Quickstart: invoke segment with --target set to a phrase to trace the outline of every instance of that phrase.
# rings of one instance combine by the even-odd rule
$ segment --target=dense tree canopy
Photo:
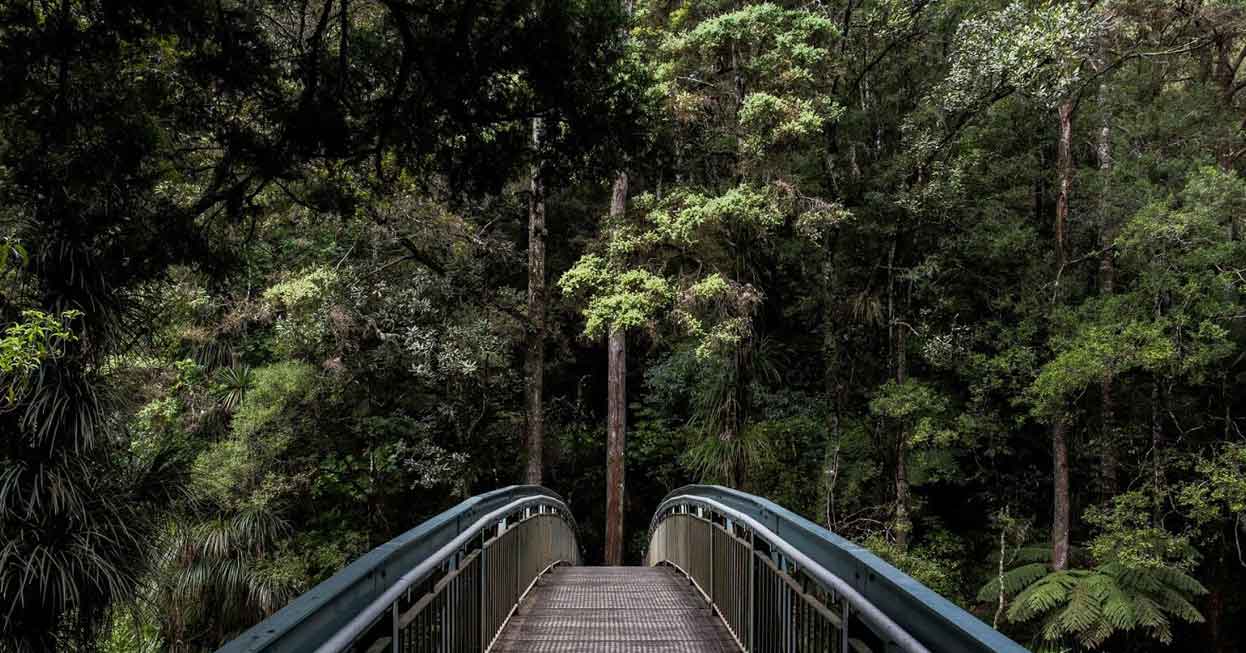
[[[587,558],[601,561],[608,529],[628,563],[640,560],[648,518],[661,495],[688,481],[722,482],[768,497],[871,549],[1034,650],[1241,651],[1246,610],[1246,407],[1246,7],[1237,1],[747,0],[269,1],[6,0],[0,17],[0,650],[212,650],[355,558],[463,497],[532,477],[533,469],[576,510]],[[627,462],[623,504],[607,510],[607,423]]]

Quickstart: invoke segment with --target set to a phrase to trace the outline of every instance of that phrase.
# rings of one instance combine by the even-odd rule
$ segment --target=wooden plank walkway
[[[548,573],[529,594],[503,630],[491,650],[501,653],[738,653],[740,649],[722,622],[686,578],[669,567],[559,567]]]

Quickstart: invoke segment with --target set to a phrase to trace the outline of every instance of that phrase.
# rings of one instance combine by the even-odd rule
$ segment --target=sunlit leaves
[[[0,339],[0,374],[3,379],[3,391],[6,401],[11,404],[27,391],[30,376],[36,372],[45,361],[56,358],[62,354],[66,345],[79,339],[71,328],[72,321],[82,316],[82,311],[72,310],[55,315],[32,309],[23,311],[20,321],[6,326]]]
[[[988,101],[1001,90],[1015,89],[1051,105],[1068,95],[1081,78],[1080,66],[1102,27],[1102,15],[1075,2],[1033,4],[1014,2],[1001,10],[965,20],[959,27],[951,60],[951,67],[937,94],[941,104],[947,111],[963,111]]]
[[[560,288],[567,294],[584,294],[589,300],[582,312],[585,318],[585,334],[590,337],[599,337],[614,329],[653,328],[655,322],[674,299],[674,291],[666,279],[641,268],[625,269],[611,268],[602,257],[590,254],[583,257],[559,281]]]

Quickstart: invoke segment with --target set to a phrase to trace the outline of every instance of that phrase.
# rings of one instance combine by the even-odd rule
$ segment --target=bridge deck
[[[667,567],[561,567],[553,570],[539,581],[505,627],[491,650],[502,653],[637,653],[642,652],[681,653],[738,653],[739,649],[722,622],[686,578]]]

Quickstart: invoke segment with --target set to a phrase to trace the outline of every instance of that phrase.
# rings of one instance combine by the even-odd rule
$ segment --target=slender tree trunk
[[[526,383],[525,387],[527,467],[526,482],[535,485],[543,483],[543,442],[544,438],[543,397],[544,347],[546,299],[545,260],[545,192],[538,152],[545,132],[542,118],[534,118],[532,126],[533,149],[538,153],[532,167],[529,206],[528,290],[528,315],[530,323],[526,339],[525,366]]]
[[[1057,417],[1052,426],[1053,458],[1053,478],[1054,496],[1052,538],[1052,569],[1061,570],[1068,568],[1070,542],[1071,515],[1070,492],[1070,481],[1067,438],[1068,424],[1067,418],[1062,415]]]
[[[896,499],[895,534],[896,546],[902,550],[907,550],[912,529],[912,523],[909,511],[909,484],[907,476],[907,447],[903,439],[897,449],[897,456],[895,482]]]
[[[1074,104],[1072,99],[1067,99],[1060,104],[1058,111],[1060,125],[1057,158],[1057,166],[1059,189],[1057,199],[1055,229],[1055,245],[1057,257],[1057,265],[1063,268],[1067,260],[1067,224],[1069,209],[1069,199],[1072,181],[1072,164],[1071,145]]]
[[[604,560],[607,565],[621,565],[623,560],[625,484],[626,398],[626,335],[623,329],[616,327],[608,335],[608,404],[606,540]],[[614,183],[610,216],[617,221],[625,212],[628,187],[628,178],[626,172],[619,172]]]
[[[626,337],[622,329],[615,329],[610,332],[608,340],[609,359],[608,382],[607,489],[606,546],[604,559],[607,565],[618,565],[623,563],[625,481],[626,390]]]
[[[1067,436],[1069,425],[1067,416],[1062,414],[1056,417],[1051,427],[1053,454],[1053,512],[1052,535],[1052,568],[1058,570],[1067,569],[1069,557],[1071,520],[1070,479]],[[1057,285],[1062,277],[1067,260],[1066,247],[1066,235],[1072,177],[1072,158],[1071,145],[1074,104],[1072,97],[1062,101],[1058,109],[1059,131],[1057,158],[1058,190],[1054,234],[1057,263]]]
[[[1161,408],[1162,394],[1160,378],[1156,377],[1152,380],[1151,401],[1151,426],[1152,465],[1153,505],[1154,515],[1158,519],[1162,513],[1162,507],[1161,492],[1164,485],[1163,454],[1163,435],[1161,423]]]
[[[828,249],[822,265],[822,294],[824,389],[827,405],[827,423],[828,437],[827,450],[824,461],[824,481],[826,485],[825,524],[830,531],[836,527],[835,502],[835,492],[839,474],[839,455],[841,443],[839,404],[839,355],[834,308],[835,273],[832,244]]]
[[[908,549],[912,528],[912,519],[910,513],[910,485],[907,473],[907,463],[909,428],[906,423],[900,430],[897,443],[895,477],[896,505],[895,534],[897,546],[902,550]],[[906,329],[901,325],[896,330],[897,363],[896,382],[903,385],[907,378],[907,364],[904,349],[906,345]]]
[[[907,473],[907,464],[909,427],[906,423],[900,430],[898,439],[895,483],[896,495],[896,544],[902,550],[907,550],[912,529],[912,522],[910,512],[910,486]],[[905,384],[907,377],[906,326],[897,322],[895,329],[896,364],[895,379],[897,384]]]

